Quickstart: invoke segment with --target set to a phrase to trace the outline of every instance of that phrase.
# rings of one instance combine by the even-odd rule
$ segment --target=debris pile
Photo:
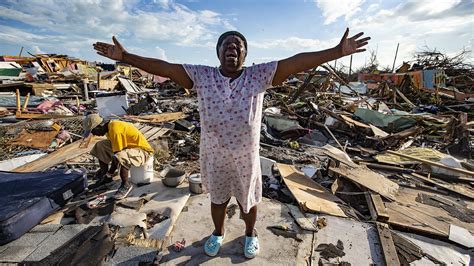
[[[418,57],[415,63],[405,63],[392,74],[374,70],[358,73],[356,82],[327,65],[290,78],[282,85],[268,90],[265,96],[261,136],[261,161],[264,196],[293,207],[291,213],[297,226],[269,225],[268,232],[301,242],[301,235],[311,233],[316,237],[330,225],[331,220],[324,217],[341,217],[373,226],[378,232],[382,255],[386,262],[408,263],[425,258],[434,263],[445,263],[439,256],[422,249],[398,232],[409,232],[450,243],[465,251],[473,247],[474,162],[473,158],[474,128],[473,117],[474,95],[473,68],[441,54],[425,52]],[[170,81],[122,64],[110,65],[89,62],[61,55],[37,55],[30,57],[4,56],[0,58],[1,83],[0,108],[0,171],[31,172],[68,170],[83,171],[91,184],[99,162],[87,153],[100,138],[82,139],[82,118],[86,113],[96,112],[105,117],[131,122],[143,133],[155,150],[155,171],[174,167],[190,174],[199,173],[200,118],[195,92],[184,89]],[[177,189],[188,185],[186,181],[177,188],[166,187],[159,180],[133,189],[132,196],[120,202],[114,202],[111,197],[114,187],[103,187],[74,194],[57,212],[43,220],[41,224],[74,225],[90,225],[89,229],[76,236],[72,242],[81,249],[75,252],[63,245],[38,261],[59,263],[79,261],[91,247],[90,238],[99,239],[102,253],[94,255],[99,263],[105,258],[117,263],[118,254],[129,247],[139,247],[156,251],[149,261],[159,262],[158,251],[169,245],[171,252],[181,252],[187,245],[186,239],[168,240],[173,224],[189,198],[189,192]],[[345,257],[351,251],[349,245],[339,240],[335,242],[321,243],[313,248],[311,260],[321,263],[350,264]],[[228,207],[229,220],[236,212],[236,205]],[[322,215],[311,220],[313,214]],[[168,191],[177,192],[172,197]]]

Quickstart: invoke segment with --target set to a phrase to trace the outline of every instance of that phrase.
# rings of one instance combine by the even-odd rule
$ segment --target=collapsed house
[[[471,251],[474,244],[473,209],[474,190],[473,137],[473,71],[450,77],[451,68],[417,69],[405,65],[394,73],[358,73],[358,81],[347,80],[331,66],[323,66],[324,71],[309,71],[293,77],[283,84],[268,91],[264,99],[264,112],[261,133],[261,159],[264,196],[281,209],[287,223],[283,224],[277,219],[261,218],[268,223],[265,233],[266,237],[296,246],[296,255],[285,262],[315,264],[386,264],[390,265],[416,263],[471,265]],[[199,179],[184,178],[198,174],[200,120],[196,95],[170,81],[121,64],[103,65],[57,55],[38,55],[34,57],[3,56],[0,66],[1,85],[0,106],[0,164],[2,209],[0,218],[0,262],[49,264],[89,262],[114,264],[122,262],[178,264],[178,254],[190,254],[203,246],[189,244],[191,236],[180,229],[190,208],[198,208],[207,199],[199,193]],[[155,149],[155,178],[146,184],[137,184],[130,197],[118,202],[112,201],[113,186],[91,191],[85,190],[99,164],[88,153],[100,137],[82,139],[82,117],[94,111],[105,117],[131,122],[142,132]],[[37,239],[41,231],[42,240],[29,245],[25,239]],[[237,205],[229,206],[228,217],[232,217]],[[266,257],[267,261],[286,264],[274,257]],[[307,244],[307,251],[300,247]]]

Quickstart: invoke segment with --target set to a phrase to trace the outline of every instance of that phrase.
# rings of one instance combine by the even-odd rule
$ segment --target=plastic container
[[[147,184],[152,182],[154,178],[154,171],[153,167],[154,161],[154,156],[151,156],[146,162],[143,166],[137,167],[132,166],[130,169],[130,181],[135,184]]]
[[[199,194],[203,193],[202,188],[201,175],[199,174],[193,174],[188,177],[189,187],[190,191],[195,194]]]

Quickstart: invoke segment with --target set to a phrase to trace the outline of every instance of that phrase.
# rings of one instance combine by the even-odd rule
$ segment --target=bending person
[[[107,135],[107,140],[102,140],[95,144],[90,153],[99,160],[100,168],[97,173],[98,181],[90,187],[91,189],[99,187],[113,181],[113,177],[117,169],[121,179],[121,185],[113,197],[118,200],[125,198],[132,191],[132,186],[129,181],[129,170],[131,166],[139,167],[144,165],[151,156],[153,155],[154,151],[142,133],[136,127],[129,123],[116,120],[110,121],[106,121],[97,114],[90,114],[84,119],[83,124],[85,132],[83,136],[87,136],[91,133],[97,136],[102,136]]]

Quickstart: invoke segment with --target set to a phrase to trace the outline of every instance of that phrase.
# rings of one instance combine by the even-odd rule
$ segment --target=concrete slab
[[[246,259],[243,254],[245,224],[239,217],[239,209],[231,219],[226,218],[226,238],[217,257],[210,257],[204,254],[203,245],[214,228],[210,214],[210,200],[208,195],[202,194],[189,197],[187,205],[187,211],[181,213],[170,236],[171,243],[185,239],[186,243],[185,248],[180,252],[171,251],[171,244],[163,252],[163,256],[160,265],[223,265],[242,263],[246,265],[306,265],[305,259],[310,257],[313,234],[309,232],[301,235],[303,242],[298,242],[293,239],[275,235],[266,229],[267,226],[285,224],[294,224],[293,220],[288,213],[288,209],[284,204],[266,199],[259,204],[259,212],[256,227],[260,238],[261,253],[255,258],[251,260]],[[234,198],[229,204],[236,203]]]
[[[152,263],[154,260],[158,252],[157,249],[132,246],[127,247],[119,247],[113,257],[110,261],[105,264],[108,265],[116,265],[120,266],[131,265],[139,265],[140,262],[144,263]]]
[[[43,242],[61,228],[61,225],[38,225],[25,234],[19,238],[7,244],[0,247],[0,262],[9,262],[16,263],[20,262],[25,259],[33,253],[37,248],[43,244]]]
[[[45,224],[41,225],[41,224],[36,226],[29,231],[29,233],[47,232],[49,232],[54,233],[62,227],[62,225],[60,224]]]
[[[78,234],[90,225],[74,224],[76,225],[64,225],[57,231],[53,234],[49,235],[30,255],[26,257],[26,260],[30,262],[39,261],[50,255],[51,252],[55,250]]]
[[[37,248],[34,246],[11,246],[7,248],[7,249],[0,253],[0,261],[1,263],[6,262],[17,263],[22,261]]]
[[[339,239],[342,242],[345,255],[340,258],[340,261],[350,262],[353,265],[384,265],[384,258],[382,254],[380,242],[376,229],[372,224],[354,221],[349,219],[324,215],[320,215],[319,218],[324,217],[327,222],[327,226],[319,230],[316,234],[316,240],[313,247],[317,248],[321,244],[331,244],[336,245]],[[315,251],[313,255],[313,266],[318,264],[320,253]]]
[[[170,217],[170,218],[156,225],[148,231],[149,237],[155,239],[163,239],[170,234],[174,224],[180,214],[182,209],[186,204],[190,195],[188,182],[184,182],[176,188],[164,186],[160,179],[156,179],[148,185],[134,188],[127,199],[131,201],[138,200],[141,195],[147,194],[146,198],[151,199],[140,210],[141,213],[148,213],[155,212]]]
[[[40,245],[43,241],[51,235],[55,233],[53,232],[36,232],[34,233],[27,233],[22,236],[19,238],[5,245],[7,247],[16,247],[25,246],[23,247],[30,246],[35,247],[35,248]]]
[[[0,254],[8,248],[7,246],[0,246]]]

